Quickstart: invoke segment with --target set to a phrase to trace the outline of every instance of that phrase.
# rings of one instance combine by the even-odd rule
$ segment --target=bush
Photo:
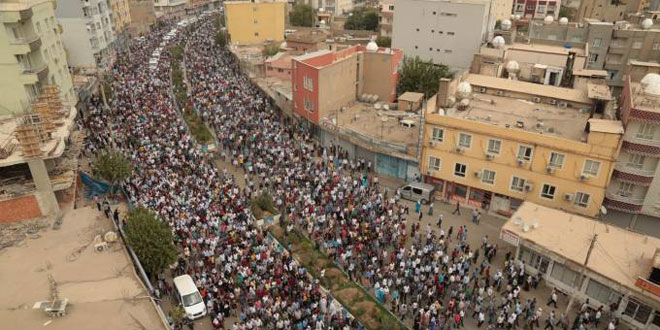
[[[263,193],[255,197],[251,200],[250,205],[250,209],[255,217],[259,220],[265,216],[265,212],[269,212],[272,215],[277,214],[277,209],[276,211],[275,205],[271,196],[267,193]]]
[[[177,253],[174,244],[171,230],[163,223],[159,220],[153,212],[143,208],[137,208],[129,213],[126,223],[126,236],[129,245],[133,248],[145,270],[153,277],[159,274],[177,260]]]
[[[262,53],[264,57],[269,57],[274,55],[278,53],[279,51],[279,45],[275,44],[267,44],[269,45],[264,45],[264,49],[263,47]]]
[[[365,30],[376,31],[378,27],[379,23],[378,14],[375,9],[360,8],[356,8],[352,13],[352,15],[347,18],[344,25],[344,29],[349,30]]]
[[[314,16],[313,9],[308,5],[294,5],[293,9],[290,13],[289,18],[291,25],[296,26],[312,27],[314,24]]]
[[[215,37],[215,43],[221,47],[225,47],[227,43],[227,39],[225,33],[223,32],[218,32]]]
[[[435,64],[431,61],[424,61],[417,57],[405,57],[399,71],[399,78],[397,86],[397,94],[400,95],[406,92],[414,92],[423,93],[426,99],[437,93],[439,82],[441,78],[452,78],[453,74],[446,65],[439,64]]]
[[[376,40],[377,45],[380,47],[384,47],[388,48],[391,47],[391,38],[389,37],[383,36],[379,36]]]
[[[93,174],[106,180],[111,184],[110,193],[112,194],[115,184],[128,178],[132,171],[132,164],[123,154],[118,151],[112,150],[102,150],[95,155],[92,166]]]

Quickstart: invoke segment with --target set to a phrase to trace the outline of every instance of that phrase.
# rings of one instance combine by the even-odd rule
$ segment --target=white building
[[[186,13],[187,0],[154,0],[154,5],[156,13],[157,18],[172,18],[176,17],[179,18],[183,17]]]
[[[435,63],[448,65],[453,69],[465,69],[469,68],[473,54],[479,52],[480,46],[489,39],[495,24],[495,18],[492,13],[491,3],[487,1],[472,0],[462,1],[416,0],[395,0],[395,6],[392,39],[392,47],[402,49],[407,56],[418,56],[424,60],[431,60]]]
[[[70,66],[79,67],[77,66],[95,67],[112,53],[112,44],[115,39],[110,12],[107,0],[74,0],[70,1],[59,1],[57,6],[56,13],[58,19],[63,28],[62,38],[68,55],[68,62]]]

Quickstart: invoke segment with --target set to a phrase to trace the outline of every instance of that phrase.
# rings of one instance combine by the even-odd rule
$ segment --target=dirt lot
[[[0,329],[167,329],[148,297],[146,290],[133,272],[132,264],[120,243],[115,243],[103,252],[96,252],[92,243],[96,234],[103,234],[112,229],[112,222],[90,207],[66,211],[60,230],[52,230],[53,219],[42,219],[48,226],[30,234],[19,244],[0,250],[0,278],[4,284],[0,293]],[[57,294],[62,298],[68,298],[67,315],[57,318],[48,317],[44,311],[32,308],[36,302],[48,300],[52,296],[51,277]]]

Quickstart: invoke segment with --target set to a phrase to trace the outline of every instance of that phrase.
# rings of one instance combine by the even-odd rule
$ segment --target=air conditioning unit
[[[567,102],[558,102],[557,106],[560,108],[564,109],[568,107],[568,106]]]
[[[549,104],[554,105],[558,104],[557,103],[557,100],[553,99],[549,99]]]
[[[437,141],[433,140],[430,141],[430,146],[435,147],[437,145]]]
[[[504,95],[504,91],[500,90],[499,90],[495,93],[499,96],[503,96]]]
[[[567,201],[571,201],[573,198],[573,194],[566,193],[565,195],[564,193],[564,200]]]
[[[553,174],[555,172],[555,168],[550,166],[547,166],[546,168],[546,172],[549,174]]]
[[[482,174],[482,172],[480,171],[475,171],[474,174],[475,177],[480,178],[481,178]]]
[[[479,93],[485,93],[487,92],[487,88],[483,87],[479,87],[478,90]]]
[[[486,159],[488,160],[492,160],[494,159],[494,155],[489,153],[488,152],[485,156]]]
[[[539,97],[534,97],[533,96],[532,101],[536,103],[540,103],[541,102],[541,98]]]
[[[524,185],[524,190],[527,192],[529,192],[533,190],[533,185],[530,183]]]
[[[579,178],[580,181],[586,181],[588,178],[588,176],[584,174],[581,174]]]
[[[523,166],[525,164],[525,160],[521,158],[517,159],[517,162],[518,166]]]
[[[457,146],[455,150],[457,154],[458,153],[463,153],[464,151],[463,147]]]

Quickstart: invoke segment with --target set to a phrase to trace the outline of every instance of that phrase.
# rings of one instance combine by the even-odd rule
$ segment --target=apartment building
[[[56,11],[57,17],[63,28],[62,38],[67,52],[68,62],[70,66],[79,67],[95,67],[101,63],[103,59],[111,55],[113,51],[112,44],[115,39],[112,21],[110,17],[110,10],[107,0],[82,0],[78,1],[67,1],[59,2]]]
[[[154,6],[157,18],[172,19],[179,19],[186,15],[186,11],[188,0],[154,0]]]
[[[310,122],[318,125],[322,118],[332,117],[333,113],[357,99],[364,94],[377,95],[379,100],[386,102],[393,102],[396,97],[396,86],[398,79],[397,68],[403,57],[403,51],[396,49],[380,48],[372,41],[367,47],[361,46],[353,46],[338,51],[322,50],[310,53],[293,58],[292,81],[292,98],[293,112]]]
[[[614,23],[602,22],[591,19],[585,19],[583,24],[571,24],[543,24],[531,23],[529,30],[529,37],[532,41],[541,39],[548,40],[557,40],[572,43],[578,42],[586,44],[589,50],[587,69],[604,70],[608,71],[608,83],[616,94],[624,87],[626,67],[630,61],[640,61],[647,62],[660,60],[660,27],[654,25],[651,18],[644,18],[635,23],[623,21]]]
[[[597,216],[617,158],[623,133],[621,121],[604,119],[609,117],[605,110],[611,97],[607,96],[607,86],[593,81],[587,89],[571,89],[474,74],[452,80],[442,79],[437,98],[438,111],[425,112],[422,153],[420,166],[424,181],[437,187],[437,198],[487,208],[500,214],[508,216],[521,205],[523,200],[558,209],[589,216]]]
[[[579,22],[583,21],[585,19],[593,19],[605,22],[614,22],[626,19],[626,14],[631,13],[638,13],[643,11],[649,6],[650,2],[649,0],[633,0],[623,1],[601,0],[581,0],[576,17],[574,19]]]
[[[0,3],[0,23],[3,27],[0,31],[0,94],[0,114],[5,115],[18,114],[29,110],[30,104],[40,93],[43,86],[51,84],[59,85],[60,97],[66,104],[75,105],[77,100],[73,87],[72,78],[67,65],[67,59],[61,36],[62,30],[55,16],[55,2],[51,0],[24,0],[22,1],[5,1]]]
[[[603,205],[610,210],[619,212],[610,214],[608,218],[624,226],[643,232],[660,236],[660,230],[656,229],[660,223],[660,171],[658,164],[660,159],[660,75],[656,73],[649,73],[639,80],[632,80],[630,75],[626,77],[623,91],[620,98],[620,116],[625,128],[625,133],[621,150]],[[656,66],[656,72],[660,71]]]
[[[109,12],[112,23],[114,34],[116,37],[120,35],[126,31],[131,22],[129,3],[129,0],[107,0],[110,8],[110,12]]]
[[[406,56],[418,56],[424,60],[430,60],[437,64],[444,64],[458,70],[469,68],[472,56],[480,47],[483,43],[490,39],[495,23],[495,19],[491,14],[491,3],[486,1],[451,1],[429,0],[395,0],[395,6],[392,39],[392,46],[403,50]]]
[[[381,0],[379,3],[379,35],[386,37],[392,37],[393,24],[394,20],[394,12],[395,0]]]
[[[280,1],[252,1],[233,0],[224,2],[226,26],[228,30],[230,42],[234,44],[246,45],[247,44],[258,44],[267,41],[282,41],[284,37],[286,2]]]
[[[522,19],[529,20],[542,20],[551,15],[556,21],[559,17],[559,13],[561,5],[561,0],[550,0],[546,1],[528,0],[514,0],[512,11],[514,15],[520,15]]]
[[[154,1],[148,0],[128,0],[129,10],[129,16],[131,17],[131,21],[129,25],[129,33],[134,36],[140,35],[144,35],[150,32],[151,28],[157,21]]]

